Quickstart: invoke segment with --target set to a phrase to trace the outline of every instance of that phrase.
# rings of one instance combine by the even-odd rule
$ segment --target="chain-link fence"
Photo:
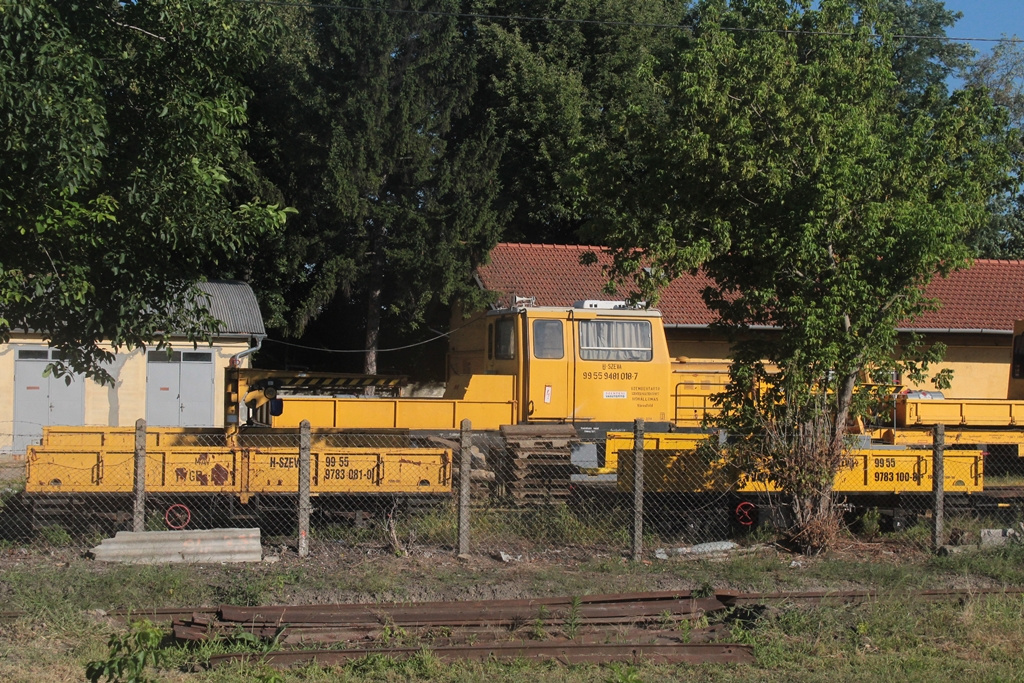
[[[568,425],[508,427],[499,431],[475,432],[465,423],[461,433],[441,434],[403,430],[244,429],[234,435],[221,430],[148,428],[142,422],[134,428],[52,427],[24,452],[0,452],[0,543],[41,543],[87,549],[119,530],[148,530],[259,527],[264,545],[294,546],[302,555],[354,548],[400,554],[420,550],[516,557],[563,549],[636,558],[720,547],[719,541],[763,541],[794,522],[790,501],[767,480],[738,472],[712,443],[729,449],[725,437],[694,433],[643,433],[642,421],[632,431],[603,433],[587,441]],[[1014,444],[983,448],[940,440],[903,448],[874,445],[851,449],[836,478],[833,498],[851,531],[869,538],[892,532],[923,548],[982,541],[986,529],[1023,531],[1024,472]]]

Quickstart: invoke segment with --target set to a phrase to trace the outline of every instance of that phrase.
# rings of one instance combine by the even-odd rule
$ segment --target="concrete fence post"
[[[636,419],[634,423],[633,481],[632,559],[636,562],[641,561],[643,550],[643,518],[644,496],[644,419]]]
[[[472,429],[470,420],[464,419],[461,424],[458,513],[458,556],[468,555],[470,551],[470,492],[472,461]]]
[[[137,532],[145,532],[146,486],[146,420],[139,418],[136,423],[134,455],[133,510],[133,518],[132,531]]]
[[[933,429],[933,445],[932,449],[933,455],[933,523],[932,546],[933,551],[937,551],[942,547],[944,540],[944,461],[945,440],[944,424],[936,424]]]
[[[309,556],[309,531],[311,508],[310,498],[311,478],[311,442],[310,423],[307,419],[300,422],[300,442],[298,484],[298,554],[301,559]]]

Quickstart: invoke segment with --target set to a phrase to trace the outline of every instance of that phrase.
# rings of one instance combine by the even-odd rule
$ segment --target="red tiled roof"
[[[942,303],[938,310],[925,313],[905,327],[917,329],[994,330],[1012,331],[1016,320],[1024,319],[1024,261],[977,259],[970,269],[955,272],[945,278],[937,277],[926,287],[926,294]]]
[[[532,296],[541,306],[567,306],[578,300],[624,298],[628,290],[620,291],[620,295],[608,295],[603,291],[607,278],[602,267],[610,265],[612,259],[597,246],[500,243],[491,252],[490,263],[478,269],[478,276],[483,288],[500,293],[506,304],[511,296]],[[970,269],[954,273],[947,278],[936,278],[927,288],[927,294],[943,303],[938,311],[926,313],[904,328],[938,330],[975,330],[1012,331],[1014,320],[1024,319],[1024,261],[977,260]],[[664,290],[658,307],[668,325],[708,325],[714,318],[703,302],[700,292],[712,282],[699,273],[697,276],[684,275]],[[584,266],[580,264],[580,258],[586,251],[597,254],[597,264]]]

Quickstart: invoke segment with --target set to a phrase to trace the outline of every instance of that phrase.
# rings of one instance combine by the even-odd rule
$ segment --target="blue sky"
[[[946,9],[962,12],[963,16],[953,27],[947,30],[947,35],[952,38],[962,39],[969,38],[1000,38],[1004,35],[1024,39],[1024,0],[945,0]],[[971,46],[981,55],[991,50],[993,43],[984,41],[969,41]],[[950,89],[962,86],[962,81],[954,75],[946,80]]]
[[[964,16],[953,28],[946,31],[948,36],[958,38],[998,38],[1005,34],[1011,36],[1015,34],[1019,38],[1024,38],[1024,0],[945,0],[945,5],[948,9],[961,12]],[[973,47],[980,52],[987,52],[991,44],[983,42],[973,42]]]

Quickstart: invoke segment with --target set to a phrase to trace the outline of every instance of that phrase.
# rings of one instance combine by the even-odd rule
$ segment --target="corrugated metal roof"
[[[258,302],[252,288],[246,282],[223,280],[213,280],[199,283],[199,288],[209,295],[208,307],[212,315],[223,323],[220,330],[216,336],[248,336],[265,337],[266,333]]]
[[[485,289],[503,294],[505,304],[511,295],[536,297],[537,305],[556,306],[571,306],[575,300],[624,298],[626,291],[617,296],[607,294],[604,290],[607,280],[606,268],[611,265],[611,258],[599,246],[553,245],[500,243],[491,251],[489,263],[479,268],[477,274],[480,283]],[[947,278],[936,277],[926,288],[926,295],[940,301],[940,310],[925,312],[915,320],[902,322],[901,329],[975,333],[983,331],[1004,334],[1012,332],[1014,321],[1024,317],[1024,261],[1001,261],[978,259],[971,268],[953,273]],[[714,283],[702,273],[694,275],[684,274],[664,289],[658,305],[667,326],[704,327],[716,318],[703,302],[701,291]],[[580,258],[587,251],[598,256],[594,265],[581,265]]]

